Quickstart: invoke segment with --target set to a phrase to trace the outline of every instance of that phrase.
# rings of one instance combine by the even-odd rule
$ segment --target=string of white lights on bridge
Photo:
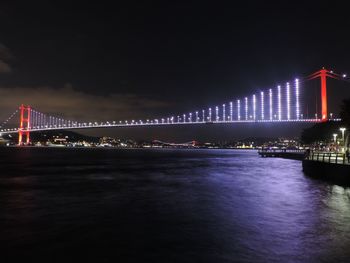
[[[296,79],[291,82],[287,82],[283,85],[278,85],[274,88],[259,91],[252,95],[230,101],[223,104],[208,108],[163,118],[159,118],[142,120],[126,120],[99,122],[80,122],[49,115],[26,106],[22,106],[27,112],[27,117],[23,119],[23,111],[22,114],[22,122],[20,128],[3,128],[20,110],[16,110],[0,127],[0,133],[13,133],[23,131],[38,131],[68,129],[98,128],[113,127],[140,126],[175,125],[213,123],[219,124],[224,123],[265,122],[318,122],[329,116],[318,116],[317,111],[313,117],[305,116],[302,110],[302,100],[301,83],[303,82]],[[340,78],[347,80],[345,73],[341,76],[329,71],[323,69],[328,74],[327,77]]]

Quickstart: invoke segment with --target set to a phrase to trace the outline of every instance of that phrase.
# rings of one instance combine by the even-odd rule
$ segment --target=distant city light
[[[333,134],[334,141],[336,144],[336,139],[338,135],[339,134]]]
[[[342,133],[342,140],[345,145],[345,136],[344,138],[345,134],[346,128],[342,127],[339,129]]]

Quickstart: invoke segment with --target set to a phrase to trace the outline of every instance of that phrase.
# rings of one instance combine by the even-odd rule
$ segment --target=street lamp
[[[336,143],[336,139],[338,134],[333,134],[334,140],[335,144]]]
[[[342,133],[342,139],[343,143],[345,143],[344,138],[344,134],[346,130],[346,128],[340,128],[340,130]]]

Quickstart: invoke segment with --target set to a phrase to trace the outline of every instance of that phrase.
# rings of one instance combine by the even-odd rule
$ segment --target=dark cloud
[[[13,56],[9,49],[4,45],[0,43],[0,59],[8,60],[9,59],[13,58]]]
[[[12,70],[11,66],[5,61],[8,60],[12,58],[13,57],[11,53],[7,47],[0,43],[0,73],[10,73]]]
[[[41,112],[72,120],[83,121],[95,121],[118,120],[148,118],[153,117],[155,111],[166,108],[168,104],[163,102],[131,94],[110,94],[107,96],[99,96],[89,94],[73,89],[70,84],[66,84],[63,88],[41,87],[30,87],[0,88],[0,116],[2,119],[7,117],[6,114],[10,113],[9,108],[14,110],[22,103],[29,105]]]
[[[12,70],[9,64],[1,60],[0,61],[0,73],[10,73]]]

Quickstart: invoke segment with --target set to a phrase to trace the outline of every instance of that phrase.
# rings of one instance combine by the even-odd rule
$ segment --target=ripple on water
[[[86,149],[27,149],[23,151],[0,148],[0,165],[3,171],[0,175],[0,240],[6,253],[13,253],[14,258],[22,256],[29,258],[38,256],[60,262],[67,259],[68,252],[73,258],[100,262],[102,254],[105,261],[123,259],[131,261],[164,262],[312,262],[346,261],[350,256],[350,189],[314,180],[303,175],[300,161],[281,159],[258,158],[256,151],[218,150],[124,150]],[[15,253],[19,247],[22,251],[21,255]]]

